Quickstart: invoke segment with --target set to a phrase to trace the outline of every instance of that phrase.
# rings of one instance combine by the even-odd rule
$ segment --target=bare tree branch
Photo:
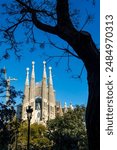
[[[73,53],[69,50],[69,45],[67,45],[67,48],[63,48],[58,46],[54,43],[48,38],[49,41],[52,46],[62,51],[64,51],[79,59],[80,59],[79,56]]]
[[[61,0],[57,0],[56,10],[57,14],[57,25],[59,26],[63,26],[61,25],[66,26],[67,24],[67,28],[69,26],[73,26],[73,25],[70,18],[69,7],[68,0],[63,0],[65,1]]]
[[[86,15],[87,13],[86,19],[83,25],[80,30],[80,33],[82,31],[87,24],[93,21],[94,17],[94,15],[90,15],[87,10],[86,8]]]
[[[36,13],[32,13],[32,20],[34,24],[37,28],[42,30],[46,32],[52,33],[53,34],[57,34],[56,29],[56,27],[53,27],[49,25],[45,24],[41,22],[37,19],[37,14]]]

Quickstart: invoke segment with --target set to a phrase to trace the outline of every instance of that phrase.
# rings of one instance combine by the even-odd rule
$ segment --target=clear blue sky
[[[65,100],[69,106],[70,101],[71,103],[72,101],[73,105],[78,104],[86,104],[87,103],[88,91],[86,76],[86,71],[84,68],[81,79],[74,79],[70,77],[73,75],[79,75],[80,72],[83,65],[81,61],[76,59],[77,58],[71,58],[70,60],[70,64],[72,71],[73,72],[68,72],[66,71],[67,67],[67,59],[62,59],[57,67],[55,65],[55,61],[56,63],[57,59],[52,59],[54,60],[48,63],[47,64],[47,75],[48,73],[48,67],[52,65],[53,71],[52,69],[53,74],[53,78],[54,86],[56,92],[56,96],[57,100],[60,100],[63,106]],[[42,78],[43,67],[43,63],[42,63],[45,58],[45,57],[41,55],[44,53],[51,55],[56,55],[55,48],[49,45],[46,45],[44,49],[40,49],[40,47],[39,46],[35,47],[35,51],[31,53],[28,51],[30,48],[30,44],[25,44],[22,48],[22,57],[21,62],[17,60],[13,53],[11,53],[11,56],[9,60],[5,60],[0,62],[0,68],[1,68],[5,66],[7,70],[7,75],[11,77],[15,77],[19,80],[11,82],[11,85],[15,86],[17,90],[24,90],[25,77],[26,73],[26,67],[30,67],[30,74],[31,72],[31,61],[34,60],[35,62],[35,66],[36,80],[37,82],[41,80]],[[94,14],[94,21],[86,26],[85,25],[84,30],[89,31],[91,34],[97,46],[99,47],[100,43],[100,39],[99,38],[100,34],[100,30],[99,25],[100,24],[99,19],[100,16],[99,11],[99,1],[96,1],[96,3],[95,7],[89,5],[89,1],[88,0],[84,0],[74,1],[70,0],[71,3],[73,8],[78,8],[80,9],[82,7],[80,14],[80,22],[81,20],[80,26],[82,26],[84,21],[86,18],[86,14],[87,12],[92,14],[93,16]],[[40,41],[40,42],[45,41],[46,41],[47,37],[48,36],[44,33],[40,31],[35,31],[38,33],[36,33]],[[51,39],[53,39],[58,43],[60,43],[58,45],[62,47],[65,43],[61,40],[56,37],[51,35]],[[4,47],[1,46],[0,50],[0,54],[2,54],[2,50],[5,49],[5,45]],[[23,37],[20,31],[18,34],[17,32],[19,38]],[[58,50],[56,52],[60,53]],[[16,103],[20,103],[19,101]]]

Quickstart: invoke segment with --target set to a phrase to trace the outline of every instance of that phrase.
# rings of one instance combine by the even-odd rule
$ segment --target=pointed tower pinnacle
[[[52,67],[49,67],[49,84],[52,85],[53,85],[52,76]]]
[[[32,62],[32,72],[31,76],[30,89],[30,100],[35,98],[35,73],[34,66],[35,62],[33,60]]]
[[[46,61],[43,61],[43,68],[44,66],[43,71],[42,84],[42,120],[46,121],[45,120],[47,121],[48,117],[48,106],[47,93],[47,82],[46,69]]]
[[[46,69],[46,61],[43,61],[43,66],[44,64],[43,68],[44,66],[43,70],[43,74],[42,85],[42,97],[45,99],[47,99],[47,88],[46,90],[47,86],[47,82]]]
[[[43,61],[44,68],[43,73],[43,78],[44,78],[48,77],[46,75],[46,61]]]
[[[35,62],[33,60],[32,63],[32,73],[31,78],[35,78],[34,66]]]
[[[24,111],[27,105],[28,103],[29,105],[29,68],[26,68],[26,77],[24,89],[24,96],[22,108],[22,119],[25,119],[26,115],[25,116],[26,112],[27,111]]]
[[[24,96],[25,96],[24,99],[23,103],[25,103],[29,101],[29,68],[26,68],[26,79],[25,83]]]
[[[49,107],[47,108],[49,108],[48,112],[49,116],[48,118],[50,119],[54,119],[55,117],[55,95],[53,87],[52,74],[52,67],[49,67],[49,78],[48,91],[48,99]]]
[[[26,68],[26,78],[25,85],[29,85],[29,68]]]
[[[22,119],[25,119],[26,117],[26,113],[25,109],[28,104],[29,106],[29,68],[26,68],[26,77],[24,91],[24,96],[22,108]]]

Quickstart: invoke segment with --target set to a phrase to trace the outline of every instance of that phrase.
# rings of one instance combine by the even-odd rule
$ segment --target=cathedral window
[[[35,110],[41,110],[41,99],[39,98],[38,97],[35,101]]]

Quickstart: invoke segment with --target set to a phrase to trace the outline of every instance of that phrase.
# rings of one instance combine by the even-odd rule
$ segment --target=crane
[[[5,80],[6,80],[7,85],[6,86],[6,101],[10,100],[9,99],[10,93],[9,94],[10,86],[10,82],[12,81],[16,81],[17,79],[18,78],[13,78],[9,77],[7,78],[6,68],[4,67],[3,71]]]

